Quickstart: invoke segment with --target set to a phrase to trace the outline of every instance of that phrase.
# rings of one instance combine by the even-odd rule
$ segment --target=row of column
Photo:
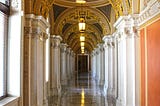
[[[116,106],[139,106],[139,100],[138,102],[136,98],[138,98],[140,93],[139,89],[138,88],[140,82],[139,79],[139,73],[140,67],[138,63],[137,65],[139,59],[138,58],[140,54],[138,51],[139,47],[139,40],[137,23],[136,16],[123,16],[125,17],[120,17],[115,24],[116,30],[117,28],[116,32],[111,35],[107,35],[103,37],[104,44],[99,44],[96,46],[98,47],[93,50],[92,55],[92,63],[91,61],[92,67],[93,77],[96,78],[98,84],[104,87],[104,94],[108,97],[113,98],[116,102]]]
[[[40,16],[36,16],[32,14],[28,14],[25,18],[24,39],[24,46],[23,57],[24,55],[23,66],[24,71],[23,74],[24,78],[23,81],[25,81],[23,84],[24,91],[22,91],[24,96],[23,95],[24,106],[47,106],[48,101],[47,96],[52,96],[56,97],[61,94],[61,90],[63,86],[67,86],[74,75],[75,67],[75,55],[73,51],[69,48],[67,44],[65,44],[61,43],[62,39],[60,36],[56,35],[50,35],[49,37],[49,33],[47,31],[49,27],[48,23],[44,18]],[[49,76],[48,81],[46,81],[46,66],[50,67],[48,68]],[[46,56],[46,47],[48,48],[49,53],[47,55],[49,56]],[[46,42],[47,38],[49,41],[49,46],[47,47]],[[48,58],[49,64],[46,64],[47,59],[45,58]]]
[[[50,40],[50,71],[49,76],[50,74],[49,84],[50,82],[50,96],[56,96],[61,94],[61,88],[67,86],[73,77],[74,76],[75,66],[75,55],[71,48],[68,48],[68,45],[63,43],[60,43],[62,39],[60,36],[51,35]]]
[[[60,45],[61,51],[61,84],[64,86],[68,85],[70,80],[74,77],[75,65],[75,53],[70,49],[72,48],[68,48],[67,49],[68,45],[63,43]]]

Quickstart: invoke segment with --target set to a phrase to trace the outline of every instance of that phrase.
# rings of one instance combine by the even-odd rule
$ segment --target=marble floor
[[[91,77],[91,73],[87,72],[82,72],[80,73],[70,81],[68,86],[67,87],[63,87],[62,90],[61,96],[55,97],[50,97],[49,100],[49,106],[115,106],[112,102],[108,102],[108,101],[103,95],[103,89],[102,91],[101,87],[97,86],[96,81],[95,79]]]

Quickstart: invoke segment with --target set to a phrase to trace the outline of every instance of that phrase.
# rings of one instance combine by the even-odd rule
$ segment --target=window
[[[7,86],[6,82],[7,84],[6,78],[7,80],[6,76],[7,70],[7,41],[8,25],[8,21],[9,7],[2,3],[1,2],[0,0],[0,99],[6,96],[6,90]]]

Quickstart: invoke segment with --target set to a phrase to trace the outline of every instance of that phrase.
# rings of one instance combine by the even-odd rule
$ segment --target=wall
[[[144,27],[140,32],[141,36],[141,106],[159,106],[160,104],[160,68],[160,43],[159,45],[160,41],[160,19],[155,22],[149,25]]]

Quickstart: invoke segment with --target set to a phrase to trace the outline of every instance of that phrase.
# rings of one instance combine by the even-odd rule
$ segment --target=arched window
[[[0,99],[1,99],[7,95],[7,88],[6,90],[7,86],[7,76],[6,78],[7,70],[7,51],[8,35],[8,24],[9,8],[9,0],[0,0]]]

